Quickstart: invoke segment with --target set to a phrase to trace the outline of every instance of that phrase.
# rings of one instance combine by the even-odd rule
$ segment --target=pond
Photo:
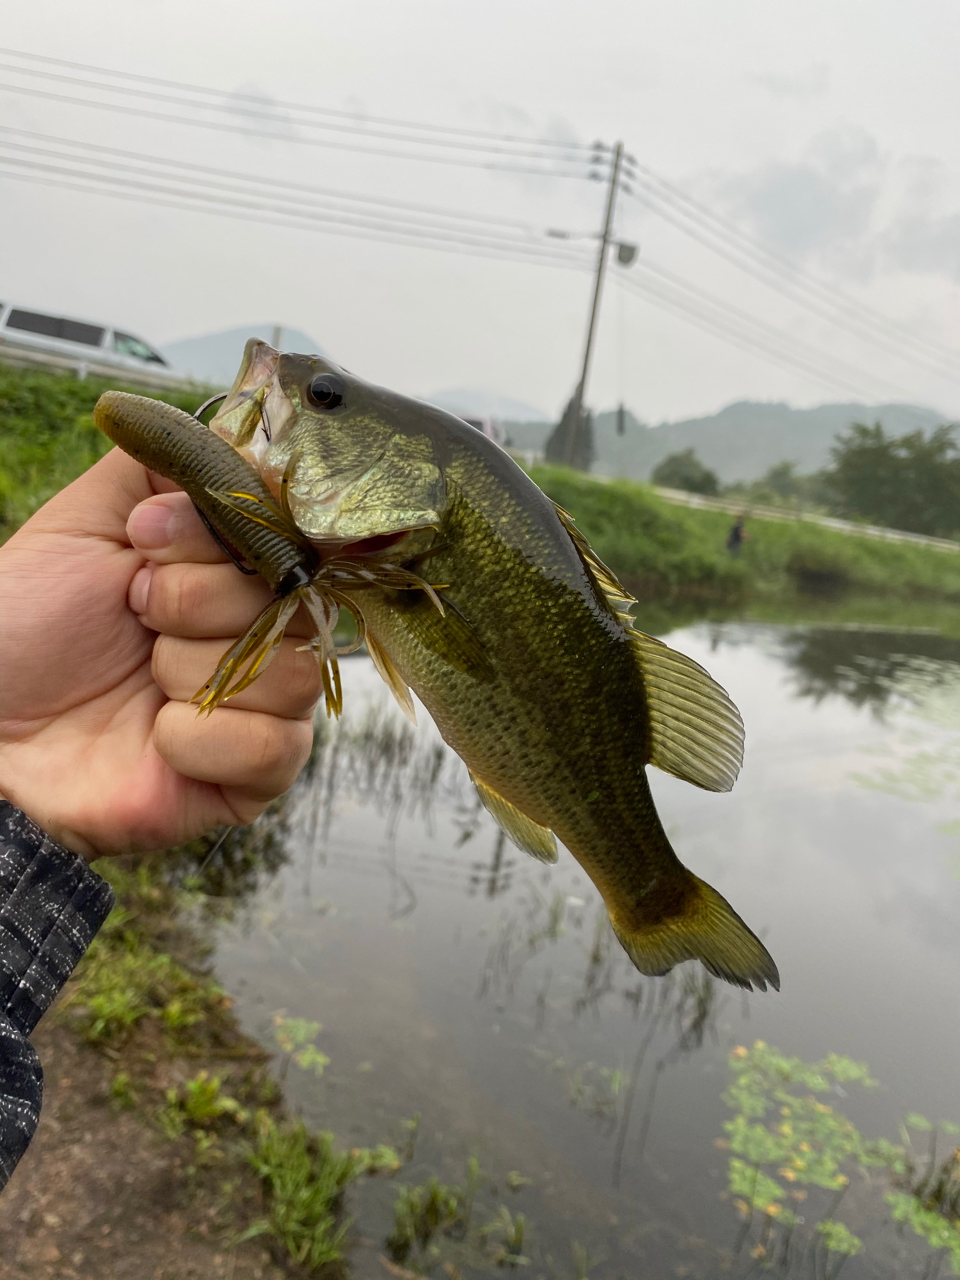
[[[960,823],[960,642],[927,631],[726,622],[685,626],[669,642],[706,666],[738,702],[747,728],[745,767],[731,795],[712,796],[651,769],[654,799],[681,860],[724,894],[765,940],[781,971],[782,991],[747,994],[716,981],[694,963],[658,980],[639,976],[616,943],[593,885],[564,850],[556,867],[542,867],[504,840],[422,709],[414,730],[364,657],[343,662],[345,716],[324,730],[310,771],[282,812],[261,822],[258,838],[269,865],[232,917],[211,925],[214,965],[247,1030],[275,1053],[278,1018],[308,1019],[323,1024],[315,1043],[330,1060],[322,1074],[277,1059],[292,1107],[347,1146],[390,1142],[413,1153],[396,1180],[369,1180],[352,1193],[354,1276],[384,1276],[413,1268],[455,1278],[520,1265],[531,1276],[585,1278],[751,1275],[918,1277],[952,1272],[933,1227],[953,1214],[952,1121],[960,1121]],[[397,1190],[431,1177],[476,1189],[469,1230],[438,1234],[430,1249],[384,1261]],[[800,1068],[773,1064],[758,1042],[811,1063],[835,1053],[869,1065],[875,1087],[828,1068],[819,1094],[792,1078]],[[853,1133],[899,1145],[905,1153],[871,1160]],[[727,1092],[742,1067],[761,1109]]]

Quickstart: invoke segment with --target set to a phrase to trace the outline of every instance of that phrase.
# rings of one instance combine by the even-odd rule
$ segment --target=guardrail
[[[728,499],[718,498],[652,485],[654,492],[668,502],[693,508],[720,511],[744,517],[793,522],[799,521],[818,525],[847,535],[864,537],[891,542],[923,545],[934,549],[960,553],[960,543],[947,539],[937,538],[889,528],[862,524],[800,510],[796,511]]]
[[[127,384],[154,390],[188,389],[194,387],[203,392],[208,390],[205,384],[198,384],[191,378],[165,372],[154,373],[147,364],[141,369],[123,368],[97,360],[94,348],[89,359],[28,350],[0,342],[0,363],[19,368],[40,368],[56,372],[73,372],[80,380],[88,375],[108,378]]]

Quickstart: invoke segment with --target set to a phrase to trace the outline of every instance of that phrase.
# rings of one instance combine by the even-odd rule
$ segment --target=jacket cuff
[[[111,887],[80,858],[55,842],[24,814],[7,801],[0,801],[0,1017],[14,1031],[28,1036],[57,995],[115,904]]]

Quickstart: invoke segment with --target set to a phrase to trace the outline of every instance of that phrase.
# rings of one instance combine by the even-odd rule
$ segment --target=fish
[[[355,581],[339,580],[336,598],[353,612],[375,666],[406,713],[413,717],[415,693],[468,771],[483,804],[517,847],[544,863],[555,862],[559,839],[599,890],[618,941],[640,973],[656,976],[695,958],[714,976],[747,989],[780,988],[778,968],[762,942],[717,890],[686,868],[674,852],[656,810],[646,772],[649,764],[711,792],[729,791],[743,762],[743,723],[730,697],[699,664],[633,625],[634,600],[595,554],[569,514],[553,503],[506,452],[468,424],[439,408],[379,387],[319,355],[282,354],[252,338],[237,377],[209,428],[247,460],[325,565],[351,564]],[[313,581],[323,592],[323,566]]]

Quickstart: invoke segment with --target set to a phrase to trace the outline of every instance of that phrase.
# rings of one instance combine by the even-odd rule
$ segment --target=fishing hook
[[[222,402],[227,398],[228,392],[224,392],[211,397],[204,402],[193,415],[198,421],[206,411],[215,404]]]

